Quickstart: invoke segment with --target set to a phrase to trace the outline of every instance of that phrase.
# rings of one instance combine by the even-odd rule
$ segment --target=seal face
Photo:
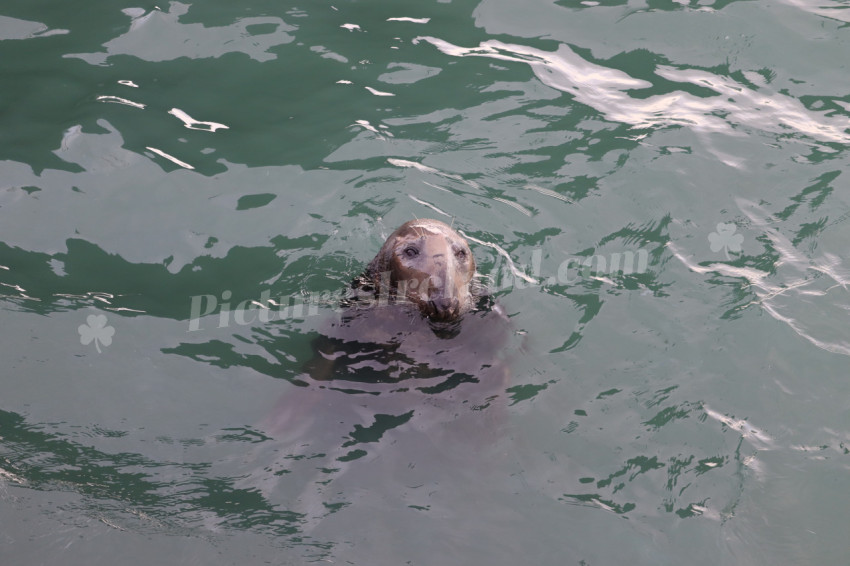
[[[445,223],[431,219],[420,219],[407,222],[394,231],[389,237],[363,274],[352,283],[353,288],[371,293],[377,298],[410,303],[416,306],[423,316],[435,322],[452,322],[471,309],[476,299],[474,280],[476,265],[468,244],[464,238]]]

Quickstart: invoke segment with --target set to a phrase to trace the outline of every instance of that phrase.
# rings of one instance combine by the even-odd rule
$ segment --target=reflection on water
[[[836,354],[850,355],[850,348],[845,323],[833,320],[829,313],[850,310],[848,287],[850,283],[850,268],[845,266],[846,261],[837,255],[829,253],[811,258],[797,250],[797,246],[774,225],[788,221],[794,210],[786,211],[782,216],[769,214],[762,206],[744,199],[736,199],[741,211],[748,219],[747,227],[751,233],[756,232],[767,249],[759,256],[741,257],[739,261],[726,263],[696,264],[671,243],[670,248],[676,257],[691,270],[701,274],[712,273],[745,280],[744,290],[755,295],[754,299],[734,309],[728,315],[737,316],[737,311],[754,305],[762,308],[774,318],[787,325],[798,335],[817,347]],[[801,240],[809,235],[801,232],[795,239]],[[822,230],[828,227],[824,221],[818,229]],[[829,225],[845,220],[840,218]]]
[[[275,55],[269,52],[270,47],[294,41],[290,32],[296,28],[285,23],[281,18],[271,17],[242,18],[228,26],[220,27],[206,26],[201,23],[181,23],[179,18],[189,11],[190,5],[179,2],[170,2],[167,11],[155,8],[147,12],[140,8],[127,8],[122,11],[131,20],[128,32],[104,43],[106,53],[69,53],[65,57],[77,57],[93,65],[106,65],[110,57],[128,54],[153,62],[168,61],[181,57],[219,57],[227,53],[241,52],[258,61],[274,60]]]
[[[705,95],[699,96],[683,90],[646,96],[630,96],[629,91],[649,90],[654,86],[647,81],[633,78],[624,72],[585,60],[564,44],[560,44],[556,52],[547,52],[534,48],[491,40],[472,48],[459,47],[437,38],[425,36],[416,39],[432,44],[445,54],[457,57],[472,56],[527,63],[544,84],[570,94],[579,102],[593,108],[609,120],[628,124],[637,129],[651,129],[675,126],[685,126],[704,133],[723,133],[729,135],[741,135],[740,126],[791,136],[796,132],[824,142],[849,143],[850,137],[845,131],[850,127],[850,119],[844,116],[832,117],[810,111],[799,101],[780,93],[770,92],[765,84],[749,86],[710,72],[691,69],[680,70],[668,65],[658,65],[654,73],[671,82],[706,91]],[[763,82],[762,76],[750,75],[754,79]]]
[[[210,463],[154,460],[136,452],[104,452],[90,446],[91,440],[99,438],[122,438],[129,443],[135,436],[122,431],[84,430],[70,436],[56,426],[27,423],[22,415],[0,410],[0,428],[3,432],[3,450],[0,454],[3,479],[26,488],[47,492],[60,491],[79,495],[76,512],[93,513],[114,528],[138,532],[184,534],[193,533],[192,525],[230,525],[237,528],[274,523],[281,534],[297,532],[298,517],[293,514],[276,511],[252,491],[235,489],[231,479],[209,474]],[[203,451],[204,445],[210,442],[244,441],[231,431],[225,431],[216,439],[193,439],[184,441],[166,438],[156,439],[161,444],[185,444],[185,448]],[[233,516],[233,505],[241,506],[239,515]],[[273,521],[262,520],[263,516],[273,516]],[[252,431],[242,431],[243,436]]]

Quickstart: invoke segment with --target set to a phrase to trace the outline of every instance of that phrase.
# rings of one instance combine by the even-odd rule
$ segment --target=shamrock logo
[[[708,237],[710,244],[711,252],[718,252],[723,249],[727,259],[730,259],[729,251],[738,252],[742,251],[741,245],[745,237],[740,234],[736,234],[737,226],[733,223],[718,223],[716,228],[717,232],[710,233]]]
[[[102,344],[106,347],[110,345],[115,331],[114,327],[107,325],[107,317],[104,315],[89,315],[86,320],[87,324],[83,324],[78,327],[78,331],[81,337],[80,341],[82,345],[87,345],[94,341],[98,353],[102,353],[98,344]]]

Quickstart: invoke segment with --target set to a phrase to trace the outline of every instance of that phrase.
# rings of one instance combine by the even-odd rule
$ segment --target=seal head
[[[415,305],[423,316],[434,322],[453,322],[474,306],[476,299],[474,280],[476,265],[468,244],[464,238],[449,226],[442,222],[430,219],[408,221],[393,232],[362,275],[353,282],[352,287],[361,291],[373,292],[378,301],[385,297],[396,302],[407,302]]]

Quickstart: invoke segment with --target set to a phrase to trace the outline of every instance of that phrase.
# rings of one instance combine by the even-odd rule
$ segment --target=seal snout
[[[453,320],[458,314],[460,303],[457,298],[442,297],[431,300],[427,302],[427,317],[436,321],[444,321]]]

